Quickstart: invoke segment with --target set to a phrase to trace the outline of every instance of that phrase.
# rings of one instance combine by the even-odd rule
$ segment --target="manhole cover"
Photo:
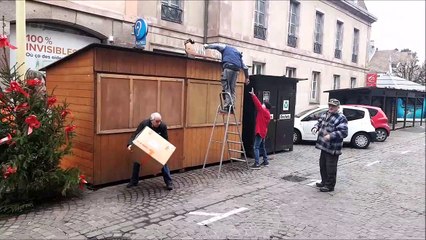
[[[294,182],[301,182],[307,180],[308,178],[300,176],[294,175],[287,175],[283,177],[284,180]]]

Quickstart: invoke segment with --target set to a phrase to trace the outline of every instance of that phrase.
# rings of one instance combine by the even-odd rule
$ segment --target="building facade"
[[[32,68],[40,68],[92,42],[129,46],[134,46],[133,23],[139,18],[144,18],[149,24],[146,49],[150,51],[164,51],[184,54],[184,41],[189,38],[201,43],[213,43],[220,42],[234,46],[243,52],[244,62],[251,67],[251,74],[283,75],[308,79],[298,83],[296,106],[297,112],[313,105],[327,103],[328,95],[322,91],[335,89],[365,86],[365,77],[367,69],[371,24],[378,20],[368,12],[362,0],[319,1],[270,1],[266,0],[246,1],[223,1],[215,0],[193,1],[178,0],[138,1],[70,1],[27,0],[26,7],[27,29],[27,57],[44,59]],[[1,8],[0,14],[6,17],[6,33],[14,37],[15,5],[13,1],[0,1]]]

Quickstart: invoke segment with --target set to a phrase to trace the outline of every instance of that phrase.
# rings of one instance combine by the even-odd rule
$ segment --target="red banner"
[[[368,73],[366,79],[366,86],[369,87],[376,87],[377,83],[377,73]]]

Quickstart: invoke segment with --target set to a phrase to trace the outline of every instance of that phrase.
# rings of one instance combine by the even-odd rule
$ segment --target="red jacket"
[[[270,121],[270,113],[268,109],[267,108],[263,108],[261,103],[255,95],[252,95],[252,98],[257,111],[256,122],[255,130],[255,134],[259,134],[262,138],[266,138],[268,127],[268,125]]]

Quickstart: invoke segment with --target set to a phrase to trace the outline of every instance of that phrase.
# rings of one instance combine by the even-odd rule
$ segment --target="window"
[[[378,112],[378,110],[369,108],[366,109],[369,111],[370,115],[371,118],[375,116],[376,116],[376,115]]]
[[[363,119],[365,114],[365,112],[360,110],[350,109],[345,109],[347,108],[343,109],[343,113],[349,122],[350,121],[351,121],[359,119]]]
[[[290,1],[289,23],[288,26],[288,36],[287,45],[291,47],[297,47],[297,35],[299,23],[299,3],[295,1]]]
[[[161,19],[164,20],[173,22],[178,23],[182,23],[182,15],[183,11],[181,7],[181,0],[162,0],[161,11]]]
[[[253,75],[262,74],[263,74],[263,72],[264,64],[262,63],[253,62],[252,73]]]
[[[322,115],[328,111],[328,109],[321,109],[319,110],[318,110],[310,114],[303,119],[301,120],[304,121],[313,121],[311,120],[317,121],[321,116]]]
[[[296,77],[296,68],[288,67],[286,69],[286,76],[289,77],[293,78]]]
[[[257,38],[265,40],[266,38],[266,34],[267,30],[266,25],[266,0],[256,0],[255,13],[254,35],[255,38]]]
[[[333,90],[338,89],[340,89],[340,75],[334,75],[333,88]]]
[[[315,24],[314,37],[314,52],[320,54],[322,53],[323,35],[323,28],[324,14],[320,12],[317,11],[316,14]]]
[[[318,98],[319,100],[318,94],[319,90],[320,72],[313,72],[312,74],[311,91],[310,98],[310,102],[318,103]]]
[[[342,55],[342,51],[343,35],[343,22],[337,21],[336,30],[336,35],[335,52],[335,58],[341,59]]]
[[[352,56],[352,61],[353,63],[357,63],[358,61],[359,43],[359,30],[355,28],[354,29],[353,49]]]
[[[352,77],[351,78],[350,83],[350,87],[353,88],[357,87],[356,86],[356,78]]]

